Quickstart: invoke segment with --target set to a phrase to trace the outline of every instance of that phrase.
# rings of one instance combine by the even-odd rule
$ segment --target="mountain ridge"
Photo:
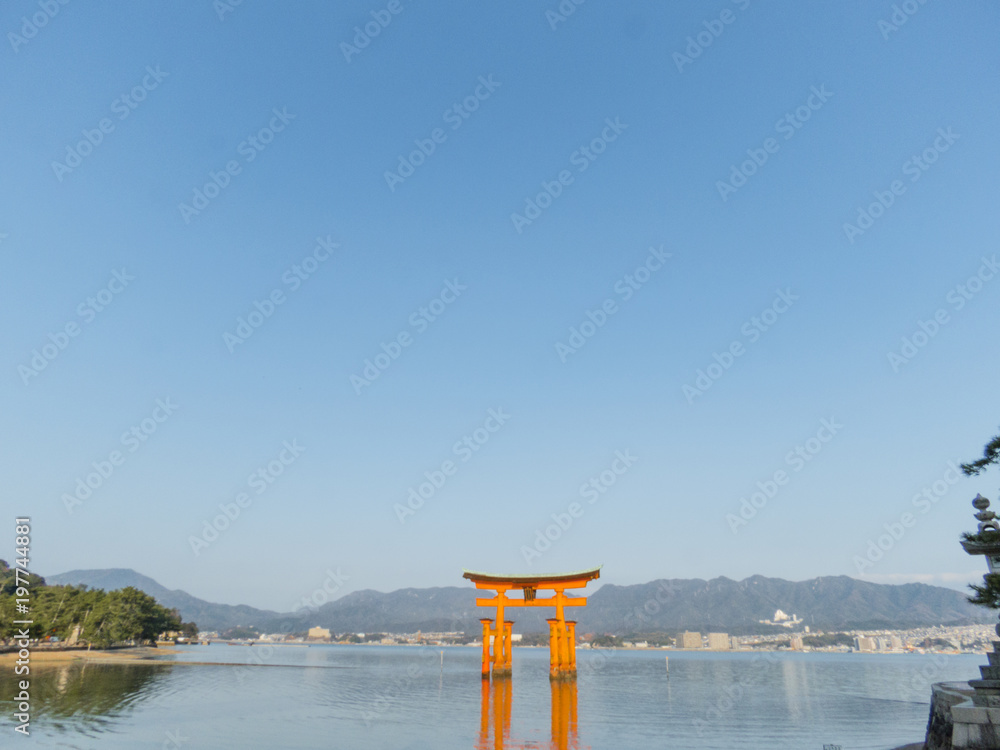
[[[248,623],[255,619],[265,620],[278,617],[280,613],[259,609],[246,605],[230,605],[213,603],[193,596],[180,589],[170,590],[153,579],[127,568],[76,570],[44,578],[49,585],[86,585],[90,588],[101,588],[110,590],[132,586],[152,596],[161,604],[169,609],[179,609],[184,622],[195,622],[202,630],[217,630]]]
[[[633,585],[605,584],[588,596],[588,607],[571,610],[581,632],[631,633],[724,630],[728,632],[764,632],[769,628],[759,621],[770,619],[778,609],[797,616],[814,629],[896,628],[993,622],[992,613],[970,604],[961,592],[920,583],[876,584],[844,576],[826,576],[796,582],[756,575],[738,581],[722,576],[711,579],[660,579]],[[476,607],[475,599],[485,593],[468,586],[405,588],[383,593],[372,589],[355,590],[321,606],[282,613],[241,605],[214,604],[179,590],[171,590],[132,569],[73,570],[45,579],[51,584],[83,585],[110,590],[130,585],[145,591],[166,607],[179,609],[184,620],[196,622],[202,630],[219,630],[238,625],[252,625],[264,632],[300,632],[317,625],[335,632],[404,632],[461,630],[476,634],[484,610]],[[519,632],[546,632],[545,609],[519,609],[514,616]]]

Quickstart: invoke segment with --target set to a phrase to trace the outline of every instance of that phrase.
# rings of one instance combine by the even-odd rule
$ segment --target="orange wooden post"
[[[567,629],[567,636],[569,655],[568,667],[571,673],[575,676],[576,672],[575,635],[575,631],[576,621],[566,621]]]
[[[490,644],[489,640],[491,633],[491,625],[493,621],[488,619],[481,619],[483,630],[482,679],[487,680],[490,678]]]
[[[506,595],[506,589],[501,587],[497,590],[496,605],[496,625],[494,629],[493,656],[493,677],[505,677],[510,675],[511,671],[508,661],[508,648],[506,634],[506,622],[504,618],[504,609],[507,602]]]
[[[504,649],[504,656],[505,658],[504,665],[508,672],[512,670],[512,631],[513,621],[504,621],[504,640],[505,644]]]
[[[560,677],[564,677],[572,675],[570,664],[570,652],[571,646],[568,635],[567,625],[565,621],[559,622],[560,636]]]
[[[555,618],[547,619],[550,629],[549,641],[550,649],[550,678],[556,677],[559,673],[561,647],[560,647],[559,620]]]

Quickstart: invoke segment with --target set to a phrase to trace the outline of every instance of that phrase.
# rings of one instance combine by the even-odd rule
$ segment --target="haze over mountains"
[[[761,632],[769,629],[758,622],[772,617],[777,609],[797,616],[813,629],[897,628],[994,622],[994,616],[987,610],[969,604],[963,592],[917,583],[898,585],[868,583],[845,576],[824,577],[798,582],[754,575],[740,582],[721,577],[707,581],[699,579],[664,579],[628,586],[605,584],[588,596],[588,606],[569,610],[578,621],[578,632],[625,633],[693,631]],[[472,633],[480,632],[479,618],[486,612],[474,606],[478,591],[471,587],[408,588],[386,593],[367,590],[353,592],[317,608],[285,613],[207,602],[180,590],[171,590],[129,568],[97,570],[76,570],[45,578],[52,585],[82,585],[110,590],[132,585],[156,598],[164,606],[178,609],[184,621],[194,621],[203,630],[219,630],[239,625],[253,626],[264,632],[300,632],[316,625],[336,632],[402,632],[463,630]],[[518,632],[547,632],[548,609],[522,608],[512,613]]]

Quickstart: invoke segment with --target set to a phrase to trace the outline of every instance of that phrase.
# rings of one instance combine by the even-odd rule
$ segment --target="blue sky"
[[[461,584],[461,568],[534,573],[605,565],[602,582],[629,584],[665,577],[853,575],[887,583],[918,580],[960,587],[982,573],[956,542],[972,525],[972,496],[996,497],[995,472],[960,480],[947,463],[973,460],[1000,425],[995,386],[998,228],[1000,10],[993,3],[907,3],[902,25],[892,3],[562,3],[475,4],[247,2],[241,4],[43,3],[15,0],[2,9],[0,252],[4,515],[32,517],[32,564],[43,575],[78,568],[129,567],[209,600],[288,610],[337,570],[349,580],[338,591]]]

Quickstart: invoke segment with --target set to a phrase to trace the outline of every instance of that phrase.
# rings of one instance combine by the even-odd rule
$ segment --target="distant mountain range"
[[[211,603],[193,596],[181,590],[170,590],[150,578],[130,569],[103,569],[99,570],[75,570],[44,578],[48,585],[84,585],[109,591],[132,586],[152,596],[163,606],[180,611],[183,621],[196,623],[202,630],[214,630],[272,620],[280,616],[277,612],[262,610],[243,605],[235,606]]]
[[[875,584],[843,576],[818,578],[799,582],[753,575],[741,582],[722,577],[707,581],[699,579],[663,579],[631,586],[605,585],[588,597],[588,606],[567,611],[578,619],[578,631],[618,634],[691,630],[743,633],[781,629],[759,624],[780,610],[797,616],[812,629],[899,628],[996,622],[994,614],[968,603],[963,592],[917,583],[899,585]],[[408,588],[386,593],[369,590],[356,591],[315,609],[283,614],[242,605],[236,606],[210,603],[178,590],[170,590],[131,569],[77,570],[45,578],[50,585],[81,585],[108,590],[133,586],[149,594],[165,607],[178,609],[185,621],[195,621],[202,630],[219,630],[239,625],[254,626],[264,632],[299,632],[316,625],[336,632],[427,632],[457,630],[479,633],[479,619],[489,612],[474,606],[478,592],[471,587]],[[543,608],[508,610],[518,632],[545,632],[551,612]]]

